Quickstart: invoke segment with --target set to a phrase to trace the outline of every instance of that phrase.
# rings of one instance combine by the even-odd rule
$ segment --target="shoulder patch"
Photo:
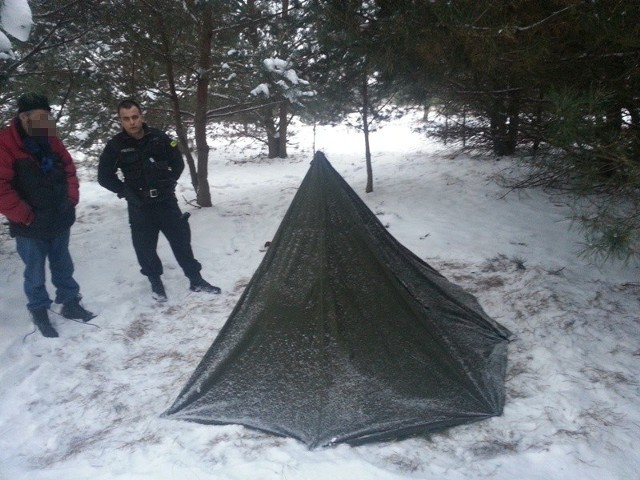
[[[178,144],[179,143],[175,140],[173,140],[170,142],[170,146],[175,148]]]

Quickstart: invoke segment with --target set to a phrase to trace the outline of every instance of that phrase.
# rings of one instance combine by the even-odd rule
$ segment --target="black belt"
[[[147,198],[151,198],[170,197],[173,193],[173,188],[169,188],[165,187],[166,188],[148,188],[150,189],[139,188],[135,189],[136,194],[140,197]]]
[[[166,189],[155,189],[143,190],[139,190],[139,192],[143,197],[148,198],[154,199],[160,197],[166,197],[171,195],[174,189],[170,189],[164,188]]]

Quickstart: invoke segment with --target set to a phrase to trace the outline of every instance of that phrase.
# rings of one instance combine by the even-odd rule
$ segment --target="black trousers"
[[[197,279],[202,266],[194,257],[191,246],[191,233],[187,218],[183,217],[175,197],[170,197],[153,203],[138,206],[128,202],[129,219],[134,249],[143,275],[150,276],[163,274],[163,267],[156,251],[160,231],[166,237],[178,263],[188,278]]]

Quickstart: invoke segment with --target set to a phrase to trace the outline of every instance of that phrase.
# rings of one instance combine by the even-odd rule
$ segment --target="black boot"
[[[57,332],[50,322],[46,308],[39,308],[30,311],[33,321],[36,326],[44,337],[50,338],[54,338],[59,336]]]
[[[190,278],[190,290],[196,292],[205,292],[215,294],[220,294],[221,290],[219,287],[211,285],[200,276]]]
[[[162,281],[159,275],[149,276],[148,278],[151,284],[152,292],[152,296],[156,301],[161,302],[166,302],[167,300],[166,292]]]
[[[78,319],[87,322],[96,316],[96,315],[89,311],[84,308],[80,303],[81,297],[77,297],[67,302],[62,306],[61,313],[62,316],[68,319]]]

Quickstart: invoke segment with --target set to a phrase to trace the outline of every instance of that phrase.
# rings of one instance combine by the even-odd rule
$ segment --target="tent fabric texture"
[[[473,296],[456,286],[398,242],[332,166],[321,151],[317,153],[261,263],[222,329],[176,400],[162,416],[207,424],[238,424],[302,441],[311,449],[343,442],[354,445],[421,434],[502,414],[504,402],[504,381],[510,332],[489,317]]]

